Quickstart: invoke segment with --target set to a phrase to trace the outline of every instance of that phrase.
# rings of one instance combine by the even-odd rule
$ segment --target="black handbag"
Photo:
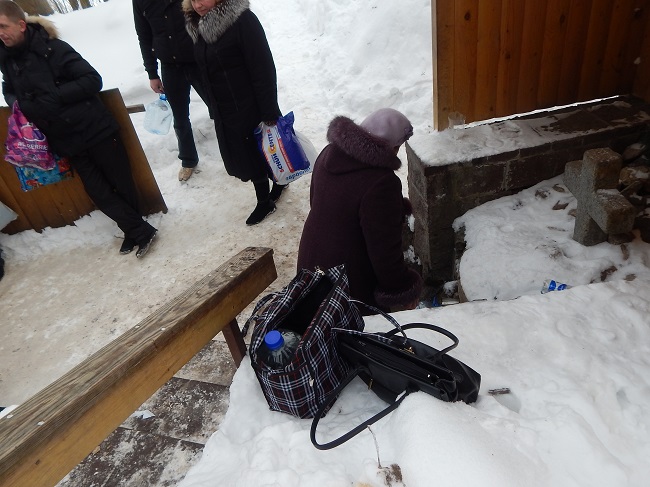
[[[352,370],[336,389],[332,391],[314,417],[311,427],[310,437],[313,444],[317,449],[324,450],[333,448],[347,441],[398,407],[408,394],[421,390],[441,400],[451,402],[461,400],[468,404],[477,400],[481,379],[480,374],[462,362],[450,356],[448,352],[456,347],[460,341],[454,334],[438,326],[424,323],[413,323],[401,325],[389,315],[375,309],[394,325],[395,329],[382,333],[368,333],[336,329],[340,354],[351,366]],[[320,420],[346,386],[358,375],[376,395],[389,404],[385,409],[338,438],[322,445],[316,441],[316,429]],[[412,329],[424,329],[443,334],[454,342],[442,351],[408,337],[404,331]]]

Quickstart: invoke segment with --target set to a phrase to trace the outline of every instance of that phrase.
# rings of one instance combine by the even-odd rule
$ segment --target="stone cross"
[[[631,232],[634,224],[635,209],[616,189],[623,160],[619,154],[608,148],[587,150],[581,161],[573,161],[566,164],[563,179],[566,186],[571,191],[578,201],[577,211],[573,239],[587,247],[606,241],[609,235]]]

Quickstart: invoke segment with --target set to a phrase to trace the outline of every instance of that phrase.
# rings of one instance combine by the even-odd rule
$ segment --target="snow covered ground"
[[[556,190],[562,181],[552,179],[524,192],[477,208],[461,219],[467,228],[468,249],[462,265],[463,286],[469,297],[488,301],[397,313],[400,322],[425,321],[444,326],[459,336],[461,345],[452,354],[483,374],[481,393],[476,405],[448,404],[419,392],[406,399],[397,411],[374,426],[382,466],[393,470],[378,469],[374,440],[367,432],[334,450],[320,453],[308,443],[309,422],[269,411],[248,362],[242,364],[231,386],[231,406],[220,430],[208,441],[202,461],[192,469],[182,486],[372,486],[389,485],[636,486],[647,485],[650,423],[650,248],[638,239],[623,248],[605,243],[586,250],[571,240],[573,196]],[[0,404],[19,404],[247,246],[273,247],[279,276],[269,290],[281,288],[295,274],[296,250],[308,207],[309,175],[291,185],[280,200],[277,211],[261,224],[250,228],[243,223],[255,204],[252,187],[227,176],[222,165],[212,125],[198,96],[192,96],[192,119],[201,160],[198,172],[186,183],[178,183],[177,147],[173,135],[156,136],[143,131],[143,113],[131,116],[170,212],[149,217],[160,232],[152,252],[142,260],[118,254],[121,234],[112,222],[97,211],[70,227],[0,237],[7,265],[0,287]],[[265,27],[278,69],[281,109],[296,113],[296,128],[322,150],[329,121],[338,114],[359,120],[378,107],[391,106],[408,115],[419,137],[431,131],[432,109],[430,1],[370,2],[287,0],[277,4],[254,0],[250,3]],[[113,0],[88,10],[53,17],[63,35],[104,77],[105,88],[119,87],[127,105],[152,101],[131,20],[131,1]],[[324,440],[338,434],[382,407],[382,403],[358,383],[352,383],[318,430]],[[576,286],[566,291],[539,295],[540,283],[550,277]],[[510,387],[511,395],[490,396],[488,389]],[[369,317],[367,329],[385,329],[383,321]],[[564,211],[551,210],[557,199],[569,204]],[[439,346],[442,342],[417,333],[415,337]],[[601,284],[602,271],[614,267]],[[405,167],[398,173],[406,183]]]

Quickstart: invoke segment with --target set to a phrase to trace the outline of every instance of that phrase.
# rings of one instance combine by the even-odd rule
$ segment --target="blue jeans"
[[[161,63],[161,74],[165,92],[173,114],[174,128],[178,142],[179,153],[178,157],[182,162],[182,166],[192,168],[198,164],[199,158],[196,148],[189,116],[190,88],[194,86],[195,90],[208,106],[207,97],[203,89],[199,70],[196,64],[175,64]]]

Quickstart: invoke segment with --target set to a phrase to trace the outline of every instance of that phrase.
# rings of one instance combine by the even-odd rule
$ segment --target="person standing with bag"
[[[145,69],[149,78],[150,86],[155,93],[165,94],[170,105],[174,121],[174,128],[178,142],[179,153],[178,157],[182,164],[178,177],[179,181],[187,181],[192,175],[199,160],[189,116],[190,90],[192,86],[208,106],[208,98],[201,82],[201,76],[194,57],[192,41],[185,30],[185,19],[181,8],[182,0],[132,0],[134,21]],[[157,59],[161,61],[162,82],[159,76]]]
[[[245,182],[252,181],[255,189],[257,205],[246,221],[247,226],[259,223],[276,209],[275,204],[285,186],[275,185],[269,191],[269,177],[265,159],[257,146],[254,131],[261,121],[273,126],[281,114],[278,104],[276,69],[263,27],[255,15],[249,8],[249,0],[183,0],[187,29],[194,43],[195,56],[203,75],[204,83],[207,89],[221,155],[228,174]]]
[[[310,211],[305,222],[299,246],[298,269],[325,269],[344,264],[349,280],[351,297],[388,312],[415,308],[418,303],[423,284],[420,275],[405,264],[402,248],[402,229],[406,217],[410,212],[410,204],[402,195],[401,181],[395,172],[402,165],[397,155],[400,146],[414,133],[411,124],[403,114],[390,108],[383,108],[371,114],[359,126],[347,117],[338,116],[330,124],[326,135],[330,144],[323,149],[314,165],[310,190]]]
[[[0,0],[0,39],[4,43],[0,48],[0,69],[3,74],[3,94],[10,107],[16,101],[26,117],[40,129],[47,138],[52,151],[60,156],[69,157],[70,163],[81,179],[88,195],[99,209],[115,222],[126,235],[119,253],[128,254],[138,245],[136,257],[142,257],[148,252],[157,230],[143,219],[138,209],[137,194],[126,150],[119,135],[119,126],[98,97],[102,84],[102,79],[95,69],[68,44],[59,39],[52,23],[40,17],[27,17],[21,7],[9,0]]]

